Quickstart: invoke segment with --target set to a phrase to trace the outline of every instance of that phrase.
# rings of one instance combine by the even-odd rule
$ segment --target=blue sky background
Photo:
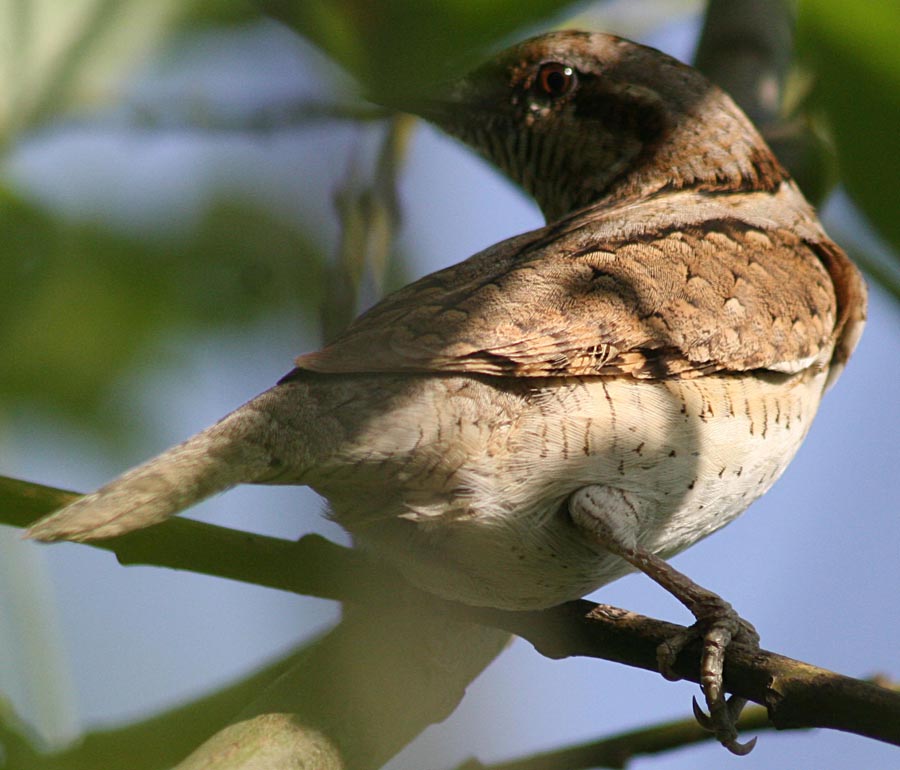
[[[900,307],[873,286],[869,326],[845,374],[825,400],[804,447],[781,481],[735,523],[673,560],[679,569],[726,598],[760,630],[764,647],[852,676],[885,673],[900,680],[900,515]],[[230,681],[333,622],[334,604],[199,576],[146,568],[120,568],[111,556],[74,544],[44,548],[18,542],[12,531],[0,531],[0,580],[20,580],[19,601],[45,608],[39,623],[6,593],[0,602],[0,690],[52,734],[144,716]],[[71,125],[24,142],[2,171],[23,193],[75,219],[99,219],[133,232],[150,231],[174,220],[188,229],[217,190],[266,201],[280,216],[316,230],[327,243],[337,236],[330,195],[343,177],[350,146],[374,147],[375,132],[330,126],[310,127],[259,137],[181,132],[134,133],[113,111],[98,125]],[[0,452],[3,473],[84,491],[205,426],[278,379],[296,354],[317,347],[315,329],[303,329],[297,318],[269,317],[237,334],[181,336],[168,339],[115,388],[120,400],[110,408],[134,410],[151,430],[122,453],[105,451],[53,416],[29,411],[17,415]],[[599,661],[549,661],[518,640],[472,686],[461,708],[445,723],[431,728],[390,765],[391,770],[450,768],[469,756],[496,761],[690,714],[694,686]],[[416,276],[458,261],[494,242],[542,223],[535,205],[453,142],[422,126],[416,136],[400,188],[405,221],[399,244]],[[267,99],[325,92],[322,58],[270,24],[207,39],[174,67],[161,60],[130,87],[134,100],[163,103],[189,91],[240,115]],[[764,734],[749,758],[734,758],[717,746],[692,748],[633,764],[659,770],[711,768],[826,770],[900,767],[898,750],[853,736],[821,731],[807,734]],[[314,530],[341,541],[342,533],[318,515],[324,504],[306,489],[241,489],[201,505],[192,516],[287,537]],[[635,574],[601,590],[595,599],[682,623],[690,619],[678,604],[646,578]],[[645,41],[687,58],[695,25],[689,20],[659,29]],[[34,660],[60,686],[51,702],[42,704],[24,673]],[[851,213],[838,202],[826,210],[826,227],[859,239]],[[64,640],[64,652],[43,645],[58,636]]]

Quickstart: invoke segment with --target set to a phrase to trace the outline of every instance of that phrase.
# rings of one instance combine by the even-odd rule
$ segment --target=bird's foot
[[[726,700],[723,683],[724,658],[727,648],[733,642],[758,649],[759,637],[752,625],[742,619],[727,601],[691,580],[654,553],[637,543],[640,502],[632,493],[610,487],[589,486],[579,490],[570,497],[569,511],[574,523],[596,542],[647,575],[677,598],[695,617],[695,624],[659,645],[657,656],[659,670],[668,679],[680,679],[673,669],[677,658],[687,645],[696,640],[703,640],[699,679],[709,713],[704,713],[696,706],[695,712],[701,725],[712,732],[727,750],[739,755],[749,753],[755,744],[755,739],[743,744],[737,741],[736,723],[746,699],[733,696]]]
[[[673,669],[677,657],[684,648],[696,639],[702,640],[700,671],[700,683],[708,711],[704,712],[694,698],[693,705],[694,714],[700,726],[713,733],[722,745],[736,755],[747,755],[756,744],[756,737],[744,743],[738,742],[737,722],[747,699],[733,695],[726,699],[723,684],[723,676],[725,653],[731,642],[759,649],[759,636],[753,626],[738,615],[731,605],[716,595],[709,593],[700,604],[693,607],[697,621],[684,631],[663,642],[656,651],[660,672],[668,679],[674,680],[679,678]]]

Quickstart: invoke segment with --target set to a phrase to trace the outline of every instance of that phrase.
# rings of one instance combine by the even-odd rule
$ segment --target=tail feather
[[[95,491],[37,522],[25,533],[27,537],[43,541],[71,540],[82,541],[116,536],[158,523],[206,498],[240,483],[257,481],[272,473],[273,458],[268,439],[272,426],[265,412],[255,407],[260,397],[240,408],[209,428],[117,478]]]

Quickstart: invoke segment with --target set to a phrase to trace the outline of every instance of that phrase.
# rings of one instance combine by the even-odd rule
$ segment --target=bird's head
[[[606,34],[569,31],[546,34],[513,46],[433,96],[405,106],[476,149],[535,198],[549,222],[588,205],[644,197],[662,189],[698,188],[708,190],[774,189],[787,176],[757,132],[728,96],[695,70],[654,49]]]

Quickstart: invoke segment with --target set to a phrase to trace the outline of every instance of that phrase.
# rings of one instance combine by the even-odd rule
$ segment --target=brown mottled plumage
[[[212,427],[37,524],[29,534],[42,540],[105,538],[157,522],[234,483],[307,483],[329,499],[336,520],[421,587],[458,601],[507,608],[537,608],[576,598],[634,568],[642,570],[678,597],[698,618],[694,631],[705,639],[701,681],[711,715],[703,720],[732,751],[745,752],[733,728],[739,703],[726,704],[721,687],[724,649],[733,637],[753,644],[756,635],[723,600],[692,583],[662,561],[735,518],[779,477],[805,436],[824,389],[838,376],[862,329],[866,292],[856,268],[823,231],[810,206],[739,109],[699,73],[657,51],[606,35],[569,32],[542,36],[513,47],[416,110],[484,154],[537,199],[549,225],[508,240],[386,297],[329,346],[301,357],[283,380]],[[688,637],[660,650],[664,671]]]
[[[397,292],[360,318],[335,344],[297,359],[298,367],[321,372],[461,372],[532,377],[605,375],[641,378],[690,377],[722,371],[745,372],[757,369],[790,370],[796,362],[813,358],[832,346],[837,312],[832,277],[817,255],[817,244],[805,241],[790,229],[760,226],[734,215],[727,219],[688,220],[619,238],[604,213],[587,212],[576,218],[579,225],[547,242],[543,231],[508,241]],[[631,216],[639,217],[655,208],[653,202],[632,206]],[[783,290],[795,282],[799,288]]]

